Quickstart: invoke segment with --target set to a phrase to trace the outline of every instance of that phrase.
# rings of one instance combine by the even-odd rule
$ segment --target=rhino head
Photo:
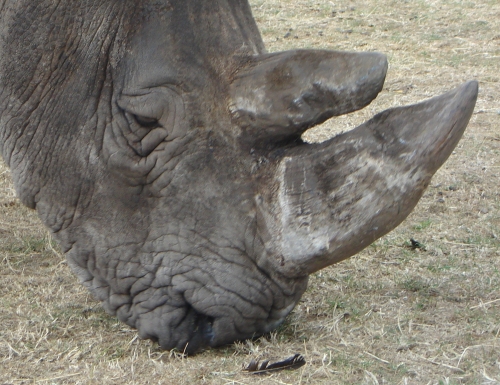
[[[74,272],[111,314],[138,330],[141,337],[157,340],[164,349],[178,348],[188,352],[266,333],[279,325],[298,302],[307,285],[308,274],[353,255],[398,225],[413,209],[434,174],[453,150],[470,119],[477,95],[477,82],[469,82],[442,96],[415,105],[384,111],[359,127],[320,144],[303,143],[301,133],[327,119],[362,108],[372,101],[382,88],[387,69],[386,57],[376,53],[351,53],[315,50],[299,50],[267,54],[246,0],[98,0],[76,0],[60,2],[45,0],[8,0],[0,3],[0,152],[11,169],[18,195],[24,204],[34,209],[61,245]]]

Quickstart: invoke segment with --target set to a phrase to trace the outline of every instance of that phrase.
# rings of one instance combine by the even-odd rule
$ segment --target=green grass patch
[[[419,231],[420,231],[424,230],[428,228],[432,225],[432,221],[429,219],[427,219],[413,226],[413,229]]]

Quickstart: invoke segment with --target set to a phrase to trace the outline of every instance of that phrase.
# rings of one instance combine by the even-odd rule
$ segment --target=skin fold
[[[477,82],[469,82],[442,96],[417,105],[385,111],[354,130],[320,144],[305,144],[300,134],[327,119],[357,110],[369,104],[382,89],[387,69],[386,57],[376,53],[351,53],[317,50],[299,50],[267,54],[246,0],[182,0],[112,1],[70,0],[65,2],[0,0],[0,152],[11,169],[17,192],[23,204],[36,210],[62,248],[73,271],[110,313],[139,331],[140,336],[158,341],[163,349],[177,348],[188,353],[267,333],[280,325],[306,290],[308,274],[353,255],[398,225],[412,211],[433,175],[458,143],[472,113],[477,95]]]

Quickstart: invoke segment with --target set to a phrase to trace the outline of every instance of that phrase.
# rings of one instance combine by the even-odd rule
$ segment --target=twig
[[[57,257],[59,258],[63,258],[63,256],[56,250],[55,249],[52,244],[53,239],[51,234],[48,231],[47,236],[48,234],[48,238],[47,242],[49,250]]]
[[[500,299],[494,299],[496,300],[492,300],[485,303],[482,303],[478,305],[474,306],[470,308],[471,310],[476,308],[483,307],[490,304],[497,302],[499,302],[500,300]]]
[[[492,345],[473,345],[475,346],[470,346],[464,349],[464,350],[461,355],[457,364],[457,366],[459,366],[466,352],[470,349],[481,347],[496,347]]]
[[[401,335],[405,335],[404,334],[401,327],[400,320],[400,308],[398,311],[397,324],[398,322],[398,328],[401,334]]]
[[[228,383],[234,384],[238,384],[245,385],[245,383],[234,380],[235,379],[230,379],[222,377],[223,380],[228,381],[227,383],[230,384]]]
[[[12,347],[9,343],[4,340],[9,349],[9,353],[12,353],[13,352],[15,356],[21,356],[21,354]]]
[[[5,261],[8,267],[11,271],[15,273],[19,273],[20,271],[21,270],[17,270],[12,267],[10,263],[9,258],[8,256],[7,256],[3,258],[2,263]]]
[[[78,373],[77,373],[66,375],[50,378],[42,379],[34,381],[37,383],[40,382],[46,382],[63,379],[72,377],[77,376],[83,374],[80,372]]]
[[[375,359],[380,361],[386,364],[390,364],[390,362],[380,358],[370,353],[365,351],[364,353],[370,356]]]
[[[449,368],[460,372],[464,374],[466,373],[466,372],[458,367],[438,362],[432,360],[422,356],[417,356],[424,360],[429,362],[435,365],[437,365]]]
[[[460,246],[475,247],[479,247],[480,245],[469,244],[463,243],[453,242],[445,240],[439,240],[442,242],[448,244],[456,245]]]
[[[368,18],[370,16],[378,9],[378,6],[376,6],[365,16],[364,17],[364,18]]]
[[[490,381],[494,383],[498,383],[499,381],[495,379],[490,377],[486,372],[485,368],[483,368],[483,373],[482,373],[485,378],[489,381]]]

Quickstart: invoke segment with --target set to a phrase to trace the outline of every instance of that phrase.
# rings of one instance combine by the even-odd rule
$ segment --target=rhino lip
[[[305,144],[274,151],[275,157],[280,161],[274,176],[278,186],[275,193],[257,201],[262,227],[270,233],[262,237],[266,242],[268,261],[274,269],[289,277],[303,276],[352,256],[400,224],[413,209],[427,187],[433,175],[450,155],[460,139],[473,112],[478,93],[478,82],[470,81],[445,94],[414,105],[394,108],[381,112],[356,128],[320,144]]]

